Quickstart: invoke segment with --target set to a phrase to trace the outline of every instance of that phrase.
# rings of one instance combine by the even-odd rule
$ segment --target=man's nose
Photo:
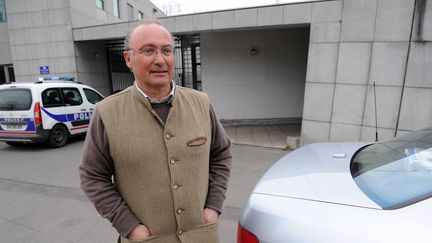
[[[161,51],[157,51],[154,57],[154,62],[159,62],[157,63],[165,62],[165,59]]]

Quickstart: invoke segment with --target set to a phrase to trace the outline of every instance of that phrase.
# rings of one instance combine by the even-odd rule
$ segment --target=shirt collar
[[[175,93],[176,85],[174,81],[172,81],[172,87],[171,91],[169,95],[163,98],[159,101],[158,101],[154,98],[148,95],[143,91],[140,89],[136,82],[135,81],[135,85],[138,90],[142,95],[148,99],[150,103],[162,103],[166,102],[169,103],[171,102],[173,97]]]

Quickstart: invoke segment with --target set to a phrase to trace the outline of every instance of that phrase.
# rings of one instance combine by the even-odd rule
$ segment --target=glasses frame
[[[132,52],[136,52],[147,57],[156,57],[159,53],[164,57],[170,57],[174,56],[174,47],[170,46],[166,46],[162,48],[147,47],[141,48],[143,49],[128,48],[127,51],[129,52],[134,51]],[[169,53],[168,54],[164,51],[169,49]]]

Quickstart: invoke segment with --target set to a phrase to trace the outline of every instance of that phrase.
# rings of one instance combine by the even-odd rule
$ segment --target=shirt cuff
[[[136,226],[140,224],[140,221],[132,214],[122,214],[124,215],[120,215],[116,222],[112,224],[113,226],[118,232],[121,236],[126,237]]]

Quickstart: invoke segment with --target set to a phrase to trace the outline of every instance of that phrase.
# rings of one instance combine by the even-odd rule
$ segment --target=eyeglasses
[[[128,51],[133,51],[144,55],[145,56],[149,57],[153,57],[157,55],[158,52],[160,52],[163,56],[168,57],[172,56],[174,52],[173,47],[169,46],[167,46],[160,49],[159,49],[152,47],[145,47],[139,50],[133,48],[129,48]]]

